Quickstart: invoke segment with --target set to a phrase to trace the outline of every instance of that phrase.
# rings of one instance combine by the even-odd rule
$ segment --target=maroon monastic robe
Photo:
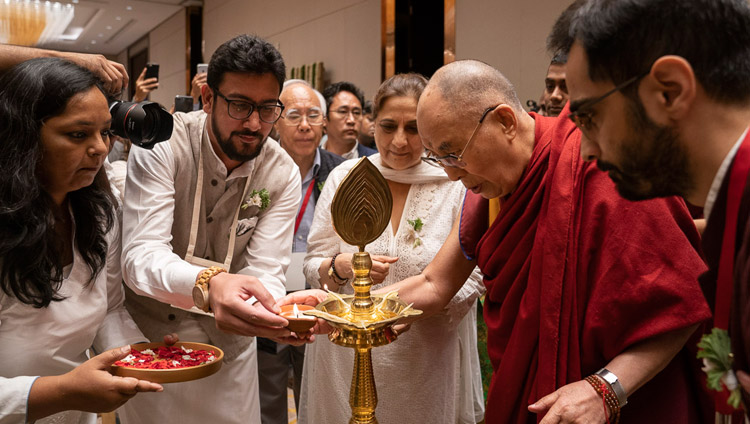
[[[620,197],[608,176],[580,158],[580,134],[567,119],[545,118],[532,114],[536,121],[536,143],[532,158],[515,191],[501,202],[501,211],[491,227],[487,228],[487,200],[467,192],[462,215],[459,238],[465,255],[475,258],[485,277],[487,292],[484,309],[488,332],[488,350],[494,369],[485,422],[495,424],[524,423],[542,419],[527,412],[527,406],[559,388],[596,372],[629,346],[652,337],[706,321],[711,316],[696,279],[706,269],[697,249],[699,236],[683,201],[676,198],[631,202]],[[622,423],[697,423],[704,420],[695,401],[699,391],[690,369],[693,364],[687,355],[680,354],[654,379],[632,395],[622,411]]]
[[[734,369],[750,372],[750,183],[750,176],[748,176],[741,197],[736,225],[735,258],[733,274],[734,280],[729,328],[734,356]],[[725,229],[730,175],[738,160],[748,161],[747,156],[738,153],[724,178],[712,210],[703,238],[703,248],[709,269],[700,279],[710,306],[714,309],[716,298],[716,283]],[[742,414],[736,413],[732,422],[744,422]],[[728,414],[730,409],[723,405],[718,405],[718,410]],[[745,405],[750,407],[750,397],[743,391]]]

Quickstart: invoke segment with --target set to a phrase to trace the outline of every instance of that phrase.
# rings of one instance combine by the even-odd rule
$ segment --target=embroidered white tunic
[[[378,397],[376,415],[380,423],[459,423],[459,409],[457,405],[461,402],[460,371],[461,357],[458,327],[464,316],[484,290],[479,273],[475,272],[441,314],[416,322],[392,344],[371,350]],[[395,236],[390,222],[381,236],[365,248],[371,254],[396,256],[400,259],[391,265],[389,274],[383,283],[373,286],[373,290],[389,285],[420,273],[433,258],[447,237],[460,210],[465,189],[461,184],[445,180],[437,183],[413,184],[409,191],[400,223]],[[354,355],[353,350],[335,345],[324,337],[319,337],[306,350],[299,417],[299,424],[346,423],[351,416],[349,397]],[[321,194],[308,241],[308,253],[304,266],[305,275],[313,287],[320,287],[318,270],[322,261],[337,252],[356,252],[357,248],[341,241],[334,231],[330,213],[330,205],[336,189],[356,160],[348,160],[332,171]],[[422,245],[414,247],[413,227],[406,222],[420,217],[423,223],[419,236]],[[340,290],[351,295],[353,290],[350,284]],[[472,355],[477,355],[475,343]]]

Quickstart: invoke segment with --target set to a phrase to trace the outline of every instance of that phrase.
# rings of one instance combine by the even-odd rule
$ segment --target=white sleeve
[[[136,148],[130,152],[125,188],[126,194],[123,211],[123,238],[122,269],[126,284],[138,294],[149,296],[163,302],[185,308],[193,307],[192,290],[196,278],[203,268],[189,264],[171,251],[171,229],[173,222],[175,200],[174,175],[175,165],[169,142],[157,144],[152,150]]]
[[[0,377],[0,424],[19,424],[26,423],[29,393],[34,382],[39,376],[21,376],[12,378]]]
[[[289,265],[291,255],[295,220],[300,202],[301,183],[297,166],[292,168],[290,174],[281,178],[286,178],[285,188],[281,195],[270,205],[269,209],[258,221],[243,256],[245,267],[238,271],[239,274],[254,276],[260,280],[268,291],[278,300],[286,294],[285,281],[285,272]],[[255,300],[250,298],[251,303]]]
[[[308,236],[307,253],[302,267],[307,281],[314,288],[321,288],[319,269],[322,262],[340,251],[340,240],[333,227],[330,209],[333,198],[340,183],[348,172],[348,168],[344,169],[339,166],[330,173],[316,204],[314,216]]]
[[[483,283],[483,277],[478,267],[475,267],[470,277],[446,306],[445,309],[449,316],[452,323],[458,323],[472,307],[478,298],[485,293],[486,289]]]
[[[122,285],[122,275],[120,263],[121,243],[119,218],[117,223],[107,236],[109,245],[105,272],[106,276],[108,308],[107,313],[98,330],[93,343],[94,352],[100,353],[113,348],[139,342],[143,342],[148,340],[141,332],[124,306],[124,291]]]

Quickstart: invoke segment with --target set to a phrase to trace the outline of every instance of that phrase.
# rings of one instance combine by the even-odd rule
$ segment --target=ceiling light
[[[133,10],[133,7],[128,5],[127,7],[126,5],[126,10],[130,11]]]
[[[51,41],[57,40],[73,19],[74,11],[74,6],[70,4],[53,3],[48,1],[44,2],[25,0],[6,0],[0,3],[0,43],[20,45],[36,45]]]

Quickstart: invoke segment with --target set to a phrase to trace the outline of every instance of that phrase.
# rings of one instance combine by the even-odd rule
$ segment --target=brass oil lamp
[[[384,295],[371,295],[372,282],[370,275],[372,264],[370,256],[365,250],[365,246],[377,239],[386,228],[390,219],[392,207],[392,196],[386,180],[374,165],[366,158],[362,158],[349,172],[338,188],[331,205],[331,212],[334,228],[340,238],[347,243],[359,247],[359,252],[354,254],[352,261],[354,295],[340,295],[329,292],[328,298],[311,311],[304,312],[326,320],[334,329],[329,335],[329,339],[337,345],[353,348],[355,353],[353,373],[349,401],[352,411],[351,424],[370,424],[378,422],[375,416],[377,394],[372,365],[371,349],[388,344],[397,338],[391,328],[401,318],[422,314],[401,300],[394,291]]]

